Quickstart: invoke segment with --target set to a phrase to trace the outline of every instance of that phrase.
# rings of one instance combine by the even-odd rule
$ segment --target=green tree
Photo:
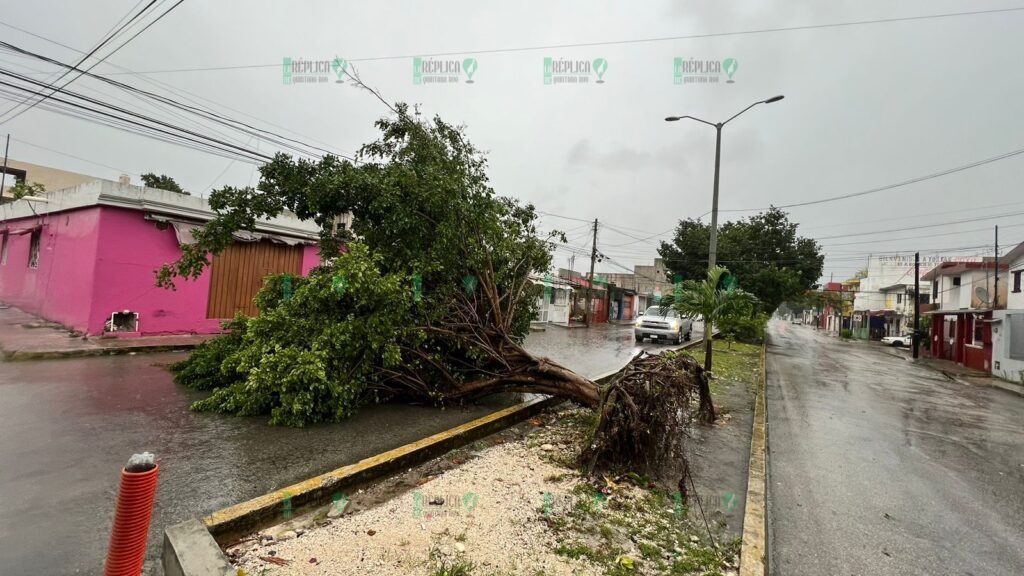
[[[14,200],[19,200],[25,197],[37,197],[43,195],[45,192],[45,188],[43,184],[37,182],[29,183],[22,181],[14,184],[9,190],[10,195],[12,196]]]
[[[783,302],[801,294],[813,287],[822,273],[824,258],[817,241],[797,235],[797,224],[790,222],[786,213],[774,207],[764,212],[739,221],[727,222],[720,227],[716,257],[719,263],[725,264],[741,286],[759,298],[763,312],[770,314]],[[680,220],[671,242],[662,242],[659,251],[671,275],[679,275],[684,279],[698,280],[704,278],[707,270],[710,226],[696,219]]]
[[[706,271],[706,278],[700,281],[692,280],[683,280],[681,288],[668,303],[681,314],[690,317],[702,317],[705,324],[704,336],[705,344],[704,370],[712,372],[713,360],[713,351],[711,343],[712,327],[729,320],[739,320],[753,317],[757,314],[759,302],[755,295],[740,289],[722,287],[723,278],[730,272],[724,267],[718,266]],[[699,388],[700,416],[703,421],[712,422],[715,417],[709,386],[705,380]]]
[[[158,176],[154,173],[148,173],[140,175],[145,186],[178,193],[185,195],[189,195],[189,193],[182,189],[172,177],[165,175]]]
[[[538,236],[535,208],[495,194],[487,182],[485,158],[467,141],[462,130],[437,119],[427,120],[400,104],[396,116],[379,120],[380,139],[361,148],[355,162],[328,156],[318,161],[294,160],[282,154],[262,167],[258,188],[225,187],[212,193],[209,204],[219,215],[194,234],[197,244],[183,246],[182,258],[158,271],[157,284],[171,288],[177,278],[196,278],[209,263],[208,257],[231,245],[234,230],[252,230],[259,219],[273,217],[286,210],[320,224],[321,265],[304,278],[270,277],[255,300],[261,315],[236,324],[230,341],[199,347],[189,360],[175,367],[179,381],[214,392],[195,408],[240,414],[270,414],[272,423],[294,425],[345,418],[362,404],[396,397],[448,402],[509,390],[559,395],[593,407],[600,401],[597,384],[547,359],[534,357],[521,347],[536,307],[529,276],[549,269],[551,236]],[[334,227],[335,218],[351,213],[353,230]]]

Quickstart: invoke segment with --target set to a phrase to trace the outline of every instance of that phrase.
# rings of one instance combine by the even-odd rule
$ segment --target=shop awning
[[[234,239],[241,242],[256,242],[264,240],[292,246],[316,243],[309,240],[271,233],[240,230],[232,234]],[[201,228],[203,224],[153,215],[149,215],[149,219],[170,224],[174,229],[179,245],[194,245],[197,241],[194,236],[194,230]]]
[[[32,233],[42,229],[42,224],[38,224],[33,226],[20,228],[14,228],[5,230],[4,232],[10,235],[22,235]]]

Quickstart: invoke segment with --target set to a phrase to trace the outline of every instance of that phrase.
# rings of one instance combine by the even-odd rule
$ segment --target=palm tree
[[[692,317],[701,316],[704,322],[704,332],[705,352],[704,369],[710,373],[713,364],[712,333],[712,326],[732,317],[747,316],[756,312],[758,301],[757,297],[752,294],[736,288],[719,288],[722,278],[729,272],[725,267],[717,266],[708,270],[707,277],[704,281],[689,280],[682,282],[681,290],[677,290],[671,304],[681,315]],[[709,387],[706,379],[702,379],[699,390],[701,419],[705,422],[713,422],[715,415]]]

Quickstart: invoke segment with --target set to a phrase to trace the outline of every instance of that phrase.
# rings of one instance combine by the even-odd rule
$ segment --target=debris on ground
[[[421,485],[419,476],[399,478],[386,487],[375,487],[352,498],[370,498],[374,503],[329,519],[328,508],[292,520],[281,528],[297,532],[296,538],[248,541],[231,554],[232,562],[247,574],[313,574],[505,576],[511,574],[576,575],[736,574],[739,540],[724,535],[718,518],[711,517],[707,527],[698,513],[691,514],[690,502],[658,487],[651,479],[638,474],[590,478],[579,474],[580,448],[594,427],[596,415],[588,409],[568,408],[540,416],[500,438],[472,445],[447,456],[446,466],[433,461],[419,467],[419,474],[430,478]],[[282,563],[266,560],[268,546],[275,548],[277,558],[310,558],[309,562]],[[298,535],[297,526],[306,526],[304,534]],[[278,527],[263,532],[281,534]],[[377,495],[375,489],[393,491]]]

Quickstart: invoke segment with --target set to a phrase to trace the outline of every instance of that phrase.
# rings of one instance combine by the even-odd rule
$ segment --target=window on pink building
[[[5,232],[0,240],[0,265],[6,265],[7,262],[8,252],[9,234]]]
[[[38,268],[40,252],[41,230],[36,230],[31,233],[28,267],[32,268]]]

